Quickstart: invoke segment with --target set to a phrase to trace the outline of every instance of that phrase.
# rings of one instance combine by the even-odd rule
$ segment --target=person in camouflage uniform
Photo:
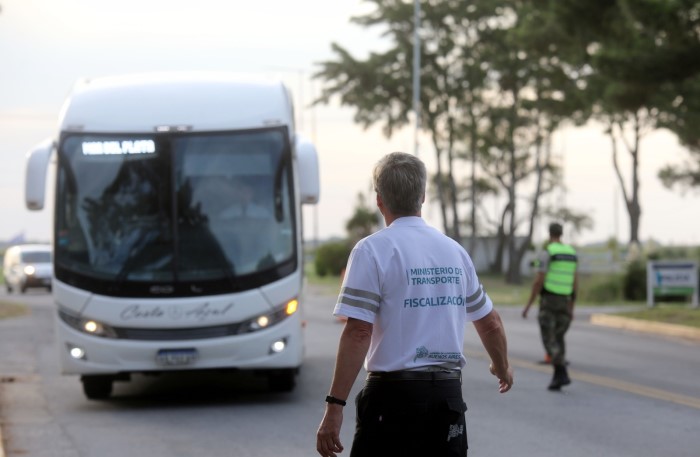
[[[560,390],[562,386],[567,385],[571,383],[566,366],[565,359],[566,350],[565,335],[570,325],[573,315],[578,281],[577,274],[577,258],[575,249],[571,246],[560,242],[563,231],[561,224],[554,223],[549,226],[549,241],[539,260],[538,271],[534,280],[530,297],[522,312],[522,317],[527,318],[528,312],[536,297],[540,294],[540,300],[538,318],[542,340],[546,353],[554,368],[553,378],[548,387],[549,390]]]

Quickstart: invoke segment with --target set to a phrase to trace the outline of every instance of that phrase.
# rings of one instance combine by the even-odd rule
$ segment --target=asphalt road
[[[131,383],[115,383],[115,395],[108,401],[86,401],[77,377],[59,375],[53,331],[54,311],[50,296],[38,291],[12,297],[30,304],[31,315],[0,321],[0,422],[7,457],[170,457],[175,456],[296,457],[315,455],[315,432],[322,415],[341,326],[330,315],[335,297],[309,288],[304,310],[307,321],[307,356],[296,390],[289,394],[269,394],[259,379],[237,375],[189,375],[135,378]],[[492,455],[554,457],[622,456],[700,456],[700,343],[595,326],[588,323],[589,310],[579,309],[568,336],[570,369],[573,384],[558,394],[546,390],[552,369],[539,363],[542,351],[535,319],[522,320],[515,308],[501,309],[509,339],[509,350],[516,375],[513,391],[499,395],[495,379],[488,374],[485,354],[473,329],[469,328],[465,346],[469,361],[463,376],[471,457]],[[348,456],[354,424],[354,408],[347,407],[342,437]],[[359,378],[354,391],[362,386]]]

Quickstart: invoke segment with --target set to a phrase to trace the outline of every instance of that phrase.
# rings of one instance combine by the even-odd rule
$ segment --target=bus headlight
[[[264,329],[272,326],[280,322],[295,313],[298,309],[298,299],[293,299],[269,313],[263,314],[244,322],[240,329],[240,333],[248,333]]]
[[[27,265],[26,267],[25,265],[23,272],[24,270],[25,275],[30,276],[34,275],[36,271],[35,267],[32,265]]]
[[[74,314],[63,309],[59,309],[59,316],[61,320],[71,327],[79,331],[90,335],[107,338],[117,338],[118,336],[115,330],[108,325],[92,319],[84,318],[77,316]]]
[[[258,317],[252,325],[251,328],[256,329],[261,329],[266,327],[270,324],[271,320],[270,319],[267,315],[263,315],[263,316]]]
[[[88,319],[82,319],[80,330],[84,332],[92,335],[110,338],[117,338],[116,332],[112,328],[107,325],[94,320]]]

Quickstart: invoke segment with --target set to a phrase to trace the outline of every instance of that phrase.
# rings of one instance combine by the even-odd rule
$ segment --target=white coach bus
[[[282,83],[245,82],[222,75],[192,75],[176,74],[111,77],[79,82],[66,101],[59,118],[60,134],[36,147],[28,154],[25,196],[28,209],[43,209],[48,172],[54,173],[54,298],[57,309],[57,335],[62,372],[81,375],[84,393],[90,400],[110,397],[114,381],[129,380],[132,373],[159,373],[176,370],[250,370],[267,377],[272,391],[291,391],[304,354],[303,325],[301,314],[303,265],[301,205],[319,201],[318,157],[314,146],[295,132],[291,95]]]

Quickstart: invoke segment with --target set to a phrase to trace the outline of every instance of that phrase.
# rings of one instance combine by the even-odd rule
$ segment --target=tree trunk
[[[515,135],[517,119],[518,95],[517,90],[512,90],[513,100],[513,104],[511,108],[511,117],[509,129],[509,174],[510,180],[508,188],[508,194],[510,210],[510,217],[508,231],[508,269],[506,277],[506,283],[513,284],[517,284],[519,280],[519,265],[516,264],[516,249],[515,245],[516,241],[517,217],[517,197],[516,193],[517,177],[517,168],[515,139]]]
[[[476,246],[477,231],[476,210],[476,191],[477,193],[476,176],[477,148],[477,128],[475,116],[471,106],[469,110],[470,116],[470,134],[471,156],[471,175],[470,179],[471,183],[471,218],[470,223],[471,227],[470,240],[470,252],[473,252]]]
[[[632,157],[632,197],[628,207],[628,211],[630,219],[630,243],[634,243],[639,244],[639,233],[641,214],[641,209],[639,201],[639,158],[641,134],[640,133],[640,122],[638,113],[634,114],[634,146],[628,149]]]
[[[453,120],[450,116],[448,123],[448,168],[447,172],[448,182],[450,189],[451,205],[453,216],[452,238],[460,244],[462,243],[458,208],[457,188],[454,180],[453,167],[454,162],[453,153],[454,134],[453,131]]]
[[[520,268],[523,259],[531,244],[534,231],[534,224],[539,212],[539,200],[542,190],[542,183],[544,172],[544,167],[542,161],[542,137],[538,131],[536,143],[535,157],[536,177],[536,189],[532,201],[532,205],[529,219],[527,236],[518,248],[517,251],[515,262],[511,263],[510,280],[519,285],[522,281],[522,275]],[[551,133],[549,131],[546,142],[546,151],[544,161],[544,165],[549,162],[551,147]]]
[[[491,272],[494,274],[503,274],[503,260],[505,248],[508,240],[505,230],[505,221],[510,209],[510,205],[506,205],[503,210],[497,233],[497,246],[495,255],[491,267]]]
[[[634,135],[634,143],[631,145],[626,142],[624,137],[623,124],[618,122],[619,135],[632,159],[632,173],[631,194],[628,193],[618,161],[618,150],[617,135],[615,131],[615,124],[611,119],[608,132],[611,138],[613,154],[613,165],[622,193],[629,219],[630,225],[630,231],[629,244],[639,244],[639,234],[641,214],[641,208],[639,200],[639,157],[641,136],[640,121],[638,113],[635,113],[633,117]]]
[[[433,143],[435,148],[437,169],[435,181],[437,185],[437,190],[439,201],[443,225],[443,230],[445,234],[449,234],[449,227],[445,197],[443,178],[441,159],[441,151],[435,138],[435,134],[433,131]]]

